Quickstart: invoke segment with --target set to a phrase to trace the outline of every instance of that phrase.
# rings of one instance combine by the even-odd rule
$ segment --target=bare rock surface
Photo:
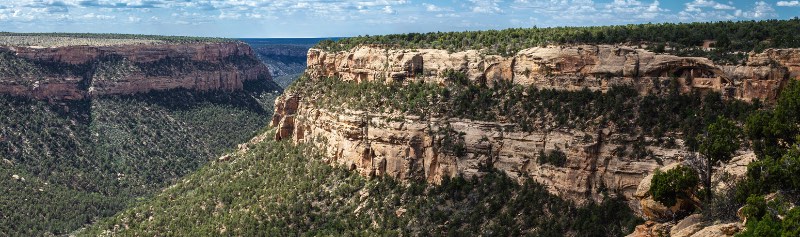
[[[681,146],[670,148],[654,146],[648,147],[658,158],[638,159],[614,155],[614,149],[633,139],[626,134],[617,134],[608,129],[582,131],[566,129],[544,130],[528,132],[514,131],[511,124],[460,119],[425,119],[397,114],[370,114],[359,111],[348,110],[336,112],[326,108],[316,108],[294,94],[285,94],[276,100],[272,126],[278,128],[275,139],[314,144],[322,149],[331,163],[351,168],[366,176],[388,176],[402,180],[418,180],[437,183],[446,177],[462,176],[468,178],[479,177],[494,169],[502,171],[511,177],[520,181],[529,178],[545,185],[550,192],[578,203],[584,203],[591,200],[601,201],[604,193],[619,194],[632,201],[642,179],[664,164],[676,163],[689,153]],[[457,156],[439,143],[449,123],[450,132],[460,137],[465,154]],[[556,150],[562,150],[568,158],[564,166],[538,163],[538,153]],[[638,210],[638,202],[631,201],[631,206]]]
[[[800,49],[769,49],[762,53],[752,54],[745,65],[718,65],[709,59],[697,57],[681,57],[664,54],[658,54],[645,50],[626,46],[604,45],[550,46],[525,49],[510,57],[484,54],[476,50],[456,52],[434,49],[394,49],[371,45],[367,45],[340,52],[330,52],[319,49],[311,49],[308,53],[308,75],[314,78],[323,77],[338,77],[344,80],[394,82],[412,81],[443,82],[447,80],[445,71],[450,70],[464,73],[470,81],[491,85],[499,81],[509,81],[517,84],[566,90],[580,90],[584,88],[605,91],[616,85],[628,85],[638,89],[642,94],[663,93],[673,79],[677,80],[682,91],[698,90],[717,91],[731,98],[768,101],[774,100],[785,81],[800,76]]]

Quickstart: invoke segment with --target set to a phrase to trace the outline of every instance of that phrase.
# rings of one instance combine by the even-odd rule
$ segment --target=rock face
[[[602,193],[619,193],[631,200],[641,180],[658,167],[678,161],[688,154],[679,144],[676,148],[647,147],[658,158],[638,159],[615,155],[614,149],[638,139],[609,129],[585,130],[564,130],[521,132],[511,130],[516,125],[459,119],[421,119],[417,117],[394,114],[369,114],[358,111],[334,112],[326,108],[315,108],[312,103],[303,102],[314,98],[302,98],[296,95],[286,94],[277,99],[272,126],[278,128],[275,139],[314,144],[325,152],[329,162],[351,168],[366,176],[387,176],[403,180],[421,180],[436,183],[445,177],[479,177],[493,169],[501,170],[511,177],[520,180],[530,178],[545,185],[550,192],[582,204],[589,200],[602,200]],[[538,162],[539,152],[549,152],[561,149],[568,159],[563,167]],[[632,208],[638,208],[636,203],[631,202]]]
[[[527,132],[514,131],[514,124],[509,124],[461,119],[421,118],[399,114],[378,114],[359,111],[318,108],[303,101],[315,99],[288,94],[277,99],[272,125],[278,128],[276,139],[315,144],[326,152],[330,162],[348,167],[368,176],[387,176],[403,180],[422,180],[436,183],[446,177],[478,177],[493,169],[499,170],[518,180],[530,178],[546,186],[552,193],[579,203],[591,200],[602,200],[603,193],[620,194],[629,201],[631,207],[642,215],[658,219],[671,208],[649,205],[643,210],[639,200],[647,198],[638,189],[641,182],[657,168],[676,163],[690,155],[680,139],[674,147],[648,146],[655,158],[639,159],[616,155],[615,150],[643,138],[620,132],[616,128],[562,129],[544,129]],[[680,91],[717,91],[730,98],[774,101],[783,83],[799,73],[800,49],[770,50],[751,56],[745,66],[720,66],[707,59],[656,54],[642,49],[605,45],[585,46],[527,48],[512,57],[485,55],[475,50],[451,53],[442,50],[426,49],[407,50],[382,48],[378,46],[361,46],[345,52],[328,52],[318,49],[309,49],[307,75],[312,78],[337,77],[342,80],[359,82],[372,81],[401,84],[412,81],[443,83],[450,79],[447,74],[454,71],[463,73],[470,82],[491,85],[502,82],[563,90],[580,90],[585,88],[604,91],[615,85],[633,86],[642,94],[664,94],[668,87],[677,85]],[[538,162],[538,155],[557,150],[563,151],[567,158],[565,165],[559,166]]]
[[[413,81],[445,82],[445,70],[453,70],[464,73],[470,81],[491,85],[500,81],[506,81],[524,85],[534,85],[540,88],[550,88],[566,90],[579,90],[585,88],[604,91],[615,85],[628,85],[638,89],[643,94],[664,92],[675,80],[683,91],[695,90],[720,92],[728,97],[746,100],[759,99],[763,101],[773,101],[785,81],[800,75],[800,49],[771,49],[759,54],[751,55],[746,65],[740,66],[717,65],[709,59],[694,57],[682,57],[653,53],[645,50],[622,46],[600,45],[585,45],[581,46],[558,46],[540,47],[523,50],[511,57],[484,54],[475,50],[451,53],[443,50],[429,49],[388,49],[377,46],[362,46],[343,52],[328,52],[318,49],[311,49],[308,54],[308,74],[312,77],[338,77],[343,80],[396,82]]]
[[[51,48],[0,46],[0,93],[31,97],[39,99],[81,99],[88,96],[118,94],[128,94],[177,88],[200,90],[234,90],[241,89],[245,81],[271,79],[268,69],[260,63],[248,45],[240,42],[207,42],[201,43],[167,44],[143,44],[96,46],[68,46]]]

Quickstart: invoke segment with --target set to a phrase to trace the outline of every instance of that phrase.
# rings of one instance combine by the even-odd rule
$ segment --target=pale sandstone
[[[705,228],[706,223],[704,223],[703,216],[699,214],[694,214],[685,218],[672,227],[670,231],[670,236],[675,237],[689,237]]]
[[[664,93],[674,77],[679,84],[681,91],[686,92],[692,90],[720,92],[727,97],[746,100],[774,101],[786,80],[800,76],[800,49],[771,49],[759,54],[752,54],[745,65],[718,65],[706,58],[692,57],[681,57],[663,54],[656,54],[646,50],[624,46],[601,45],[561,46],[535,47],[523,50],[512,56],[485,55],[481,51],[473,50],[452,53],[444,50],[430,49],[391,49],[373,45],[368,45],[341,52],[329,52],[318,49],[309,49],[307,74],[312,78],[327,77],[337,77],[347,81],[374,81],[402,83],[409,81],[420,81],[443,83],[445,70],[453,70],[465,73],[469,81],[491,85],[502,80],[518,84],[564,90],[576,90],[587,89],[605,91],[616,85],[632,86],[643,94]]]
[[[744,229],[744,225],[741,223],[727,223],[723,224],[719,224],[706,227],[699,231],[690,236],[692,237],[724,237],[733,236],[740,232]]]
[[[639,209],[633,198],[641,180],[661,165],[654,159],[637,160],[629,157],[619,157],[613,154],[613,150],[624,143],[635,139],[608,129],[580,131],[565,129],[545,130],[529,132],[511,131],[514,125],[461,119],[422,119],[412,116],[381,114],[367,114],[360,111],[334,111],[323,108],[315,108],[303,100],[311,99],[289,94],[277,98],[272,126],[279,128],[275,139],[314,144],[323,150],[330,162],[357,170],[361,174],[371,176],[383,175],[404,180],[420,180],[436,183],[445,177],[479,177],[487,173],[493,167],[520,181],[530,178],[544,185],[552,193],[579,203],[584,203],[590,200],[601,201],[604,192],[612,195],[619,194],[631,201],[632,208]],[[442,138],[438,131],[448,123],[455,131],[462,134],[467,153],[461,157],[456,157],[443,151],[436,141]],[[683,147],[669,148],[650,146],[650,150],[666,164],[676,163],[688,154]],[[548,164],[538,164],[537,159],[540,151],[551,151],[560,148],[568,157],[565,167],[558,167]]]

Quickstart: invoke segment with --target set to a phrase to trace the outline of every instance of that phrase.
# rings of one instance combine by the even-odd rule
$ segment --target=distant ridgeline
[[[18,236],[65,235],[104,216],[109,216],[126,207],[138,197],[144,197],[170,184],[240,143],[247,141],[267,124],[275,96],[282,90],[271,79],[266,67],[258,61],[248,46],[238,41],[223,39],[126,35],[14,34],[2,33],[0,39],[0,84],[0,197],[0,236]]]
[[[261,63],[248,45],[242,42],[228,39],[104,34],[30,34],[0,33],[0,93],[44,99],[81,99],[87,96],[125,94],[181,88],[205,91],[210,90],[240,90],[245,81],[258,80],[269,81],[271,77],[266,66]]]
[[[523,49],[551,45],[606,44],[622,44],[646,47],[656,52],[667,52],[681,56],[707,56],[715,60],[733,60],[740,59],[727,54],[752,51],[759,52],[768,48],[793,48],[800,47],[800,18],[788,20],[744,21],[737,22],[683,23],[644,24],[608,26],[536,28],[521,28],[501,30],[454,32],[417,33],[376,36],[365,36],[341,39],[337,41],[327,40],[321,42],[315,47],[331,51],[348,50],[360,45],[371,44],[391,45],[400,48],[425,48],[442,49],[451,51],[478,50],[487,50],[487,54],[512,55]],[[701,46],[710,46],[717,50],[703,51]]]

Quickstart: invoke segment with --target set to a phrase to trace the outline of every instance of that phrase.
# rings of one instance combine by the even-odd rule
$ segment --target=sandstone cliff
[[[423,180],[436,183],[445,177],[478,177],[493,169],[500,170],[512,177],[521,180],[528,177],[547,186],[550,192],[579,203],[589,200],[602,200],[603,193],[622,193],[628,200],[632,200],[641,179],[663,164],[675,163],[689,154],[681,145],[673,148],[653,146],[647,147],[656,158],[644,159],[617,156],[614,150],[640,138],[617,132],[613,129],[594,129],[584,130],[562,129],[527,132],[512,131],[513,124],[477,121],[454,118],[450,119],[422,119],[418,117],[393,114],[374,114],[348,110],[342,113],[323,108],[316,108],[304,98],[288,94],[277,99],[272,125],[279,128],[275,139],[289,139],[295,142],[306,142],[315,144],[326,152],[329,162],[351,168],[364,175],[375,176],[385,175],[403,180]],[[567,160],[564,166],[538,163],[537,158],[540,152],[549,152],[559,149],[566,154]],[[442,140],[447,136],[455,136],[465,150],[464,154],[458,155],[447,152]],[[632,207],[638,209],[637,202],[631,202]]]
[[[601,200],[605,193],[624,195],[634,210],[642,211],[636,195],[640,182],[657,168],[684,160],[690,153],[679,138],[674,146],[651,145],[645,148],[654,155],[646,159],[617,155],[614,151],[636,141],[657,139],[627,133],[616,127],[597,127],[585,129],[552,128],[523,132],[512,129],[516,125],[456,118],[423,118],[401,114],[390,114],[314,107],[315,94],[306,98],[291,92],[277,99],[272,125],[278,128],[276,139],[312,143],[326,151],[330,162],[346,166],[365,175],[385,175],[403,180],[413,179],[437,182],[443,178],[456,176],[475,177],[495,169],[521,180],[528,177],[547,186],[550,192],[579,203],[589,200]],[[612,46],[587,46],[574,47],[548,47],[523,50],[513,57],[485,55],[478,51],[454,52],[429,49],[405,50],[365,46],[346,52],[327,52],[317,49],[309,50],[307,75],[311,78],[335,77],[348,81],[375,81],[400,84],[410,81],[446,83],[446,70],[462,72],[473,83],[484,83],[491,86],[500,81],[563,90],[580,90],[584,88],[605,91],[616,85],[632,86],[642,94],[658,94],[666,92],[671,83],[678,82],[682,91],[717,91],[728,97],[744,100],[774,100],[785,81],[799,74],[800,49],[769,50],[750,56],[745,65],[731,66],[717,65],[709,59],[656,54],[640,49]],[[561,150],[567,158],[563,166],[537,163],[538,154]],[[465,152],[457,155],[445,150],[442,141],[445,136],[456,136]]]
[[[234,90],[241,89],[245,81],[271,79],[268,69],[258,60],[249,46],[240,42],[195,42],[176,44],[137,44],[100,46],[70,45],[59,47],[14,46],[0,46],[0,93],[44,99],[80,99],[90,96],[116,94],[128,94],[167,89],[182,88],[198,90]]]
[[[308,54],[308,74],[312,77],[338,77],[343,80],[396,82],[411,81],[444,82],[447,78],[443,75],[446,69],[465,73],[470,81],[491,85],[499,81],[508,81],[523,85],[534,85],[540,88],[551,88],[567,90],[579,90],[585,88],[604,91],[615,85],[628,85],[638,89],[642,94],[659,93],[675,78],[684,90],[708,90],[720,92],[729,97],[745,100],[759,99],[768,101],[775,99],[785,80],[800,75],[800,49],[769,49],[762,53],[750,55],[745,65],[718,65],[706,58],[684,57],[653,53],[649,51],[625,46],[595,45],[577,46],[554,46],[525,49],[511,57],[484,54],[475,50],[451,53],[445,50],[427,49],[389,49],[377,46],[364,46],[341,52],[328,52],[318,49],[311,49]]]

